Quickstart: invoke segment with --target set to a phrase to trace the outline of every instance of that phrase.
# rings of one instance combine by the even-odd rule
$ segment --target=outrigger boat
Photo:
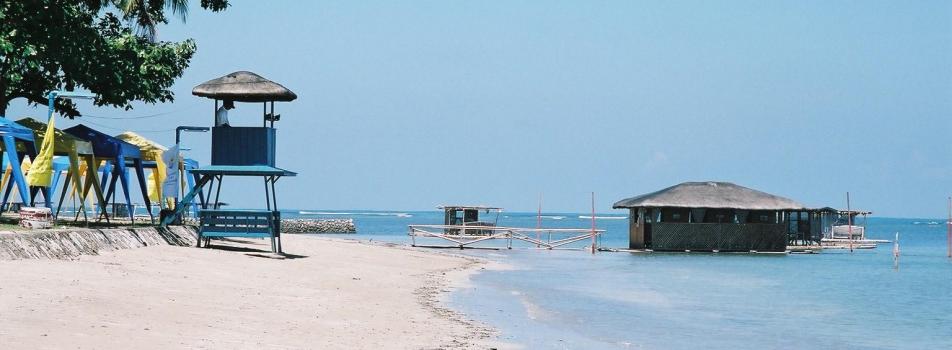
[[[569,244],[590,239],[592,243],[591,248],[593,252],[597,249],[597,237],[605,231],[593,228],[589,229],[559,228],[520,228],[497,226],[499,214],[504,210],[498,207],[453,205],[437,207],[444,211],[444,225],[409,225],[409,233],[413,247],[450,248],[477,248],[476,243],[493,240],[503,240],[507,242],[506,249],[512,249],[513,240],[526,242],[540,249],[554,249],[561,248]],[[452,245],[418,245],[417,237],[422,238],[435,238],[449,241]],[[493,222],[483,221],[479,218],[480,211],[487,214],[495,212],[496,216]],[[544,233],[549,238],[545,240],[541,238]],[[557,238],[552,240],[554,234]]]
[[[840,210],[835,212],[835,216],[828,232],[824,232],[824,236],[820,243],[827,248],[847,248],[851,246],[854,249],[873,249],[880,243],[890,243],[889,240],[868,239],[865,234],[867,217],[873,212],[854,210]],[[857,225],[857,220],[858,215],[863,217],[862,223]]]

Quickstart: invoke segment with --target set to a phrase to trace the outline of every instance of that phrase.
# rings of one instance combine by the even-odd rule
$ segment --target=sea
[[[876,249],[848,250],[826,250],[818,254],[664,253],[592,252],[581,249],[591,241],[575,243],[574,250],[540,250],[517,242],[512,249],[473,249],[453,252],[499,261],[510,268],[498,270],[484,270],[473,276],[470,285],[451,293],[449,306],[478,321],[498,329],[499,340],[532,349],[952,349],[952,261],[947,256],[946,225],[943,219],[869,218],[866,237],[893,241],[899,233],[900,258],[896,265],[893,243],[880,244]],[[285,217],[354,218],[359,233],[332,237],[409,244],[408,224],[441,224],[443,212],[431,211],[416,212],[299,210],[285,213]],[[601,247],[627,248],[627,216],[619,213],[596,213],[595,227],[606,231],[598,241]],[[591,213],[543,213],[540,220],[543,228],[592,228]],[[480,219],[511,227],[536,227],[540,222],[537,213],[506,212],[485,214]],[[483,246],[505,248],[505,241]]]

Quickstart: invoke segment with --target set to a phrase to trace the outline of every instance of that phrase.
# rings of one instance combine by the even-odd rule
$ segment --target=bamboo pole
[[[894,262],[894,269],[898,270],[899,266],[900,254],[899,233],[900,232],[896,232],[893,250]]]
[[[848,233],[849,249],[851,253],[853,252],[853,248],[852,225],[852,213],[850,203],[850,197],[849,192],[846,193],[847,203],[848,228]]]
[[[542,208],[543,199],[543,195],[544,194],[540,193],[538,209],[537,222],[537,229],[541,229],[541,224],[542,218],[541,214]],[[541,232],[537,231],[536,234],[536,241],[540,240],[541,236]],[[537,244],[537,248],[541,246]]]
[[[592,217],[591,222],[591,240],[592,238],[591,247],[591,253],[595,255],[596,249],[596,228],[595,199],[595,195],[592,191],[591,198]]]

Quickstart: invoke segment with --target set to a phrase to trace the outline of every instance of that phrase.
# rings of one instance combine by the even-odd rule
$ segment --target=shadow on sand
[[[246,256],[279,260],[292,259],[307,258],[308,256],[286,253],[274,253],[269,249],[262,249],[244,246],[236,246],[230,244],[247,244],[256,245],[256,242],[244,240],[224,238],[222,239],[214,239],[209,242],[212,242],[205,247],[207,248],[228,251],[247,253]]]

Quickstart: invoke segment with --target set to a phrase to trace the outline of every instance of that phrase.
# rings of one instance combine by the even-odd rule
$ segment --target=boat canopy
[[[438,209],[447,210],[476,210],[495,211],[499,211],[503,210],[503,208],[487,206],[477,205],[442,205],[437,207]]]

